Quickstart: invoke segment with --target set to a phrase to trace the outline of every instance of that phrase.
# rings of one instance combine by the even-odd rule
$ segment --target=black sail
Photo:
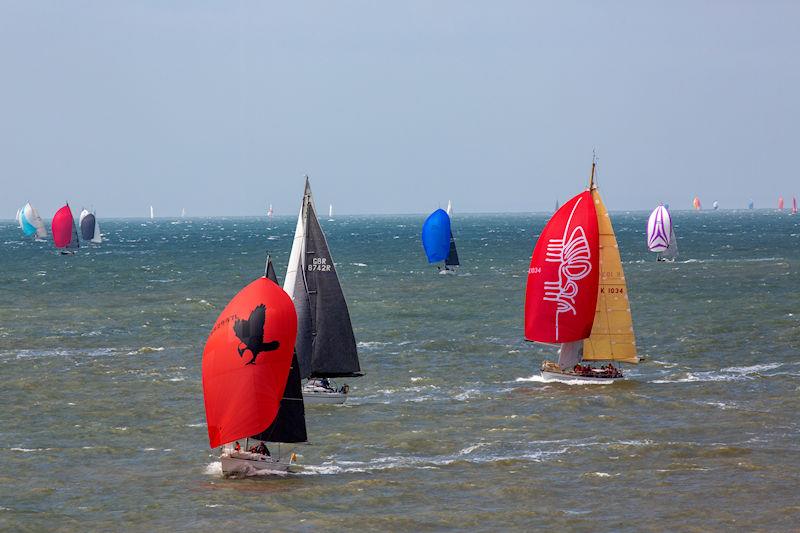
[[[445,260],[445,265],[450,266],[458,266],[460,265],[454,237],[451,231],[450,237],[449,250],[448,255]]]
[[[278,412],[274,421],[267,429],[251,438],[264,441],[289,443],[298,442],[306,442],[307,438],[301,380],[297,355],[295,351],[282,400]],[[277,277],[272,262],[268,258],[265,276],[277,284]]]
[[[72,230],[72,236],[70,241],[65,248],[69,249],[76,249],[80,247],[79,241],[79,237],[76,224],[73,217],[72,223],[73,221]]]
[[[83,217],[83,218],[80,222],[81,238],[85,241],[91,240],[94,236],[96,220],[94,214],[90,213]]]
[[[302,259],[302,276],[298,276],[298,285],[304,282],[311,325],[310,335],[311,345],[309,362],[299,348],[302,377],[350,377],[362,375],[359,363],[355,338],[348,309],[328,246],[311,201],[309,200],[305,217],[306,235],[304,251]],[[298,334],[298,345],[305,341]],[[302,298],[302,292],[294,293]],[[299,327],[303,329],[304,323],[300,322]]]

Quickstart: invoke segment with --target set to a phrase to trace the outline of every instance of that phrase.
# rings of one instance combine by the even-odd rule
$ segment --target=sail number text
[[[308,272],[314,271],[323,272],[331,272],[331,265],[327,263],[327,258],[313,258],[312,263],[307,265]]]

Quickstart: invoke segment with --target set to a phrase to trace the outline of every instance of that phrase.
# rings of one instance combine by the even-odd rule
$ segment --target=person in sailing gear
[[[241,447],[239,442],[237,441],[236,440],[234,449],[236,452],[240,452],[241,451]]]
[[[262,455],[271,456],[271,455],[267,447],[263,441],[257,446],[256,451],[256,453],[258,453]]]

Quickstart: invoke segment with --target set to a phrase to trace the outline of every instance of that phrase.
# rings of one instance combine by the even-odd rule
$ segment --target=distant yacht
[[[84,208],[80,214],[79,219],[79,224],[81,232],[81,236],[83,240],[98,244],[102,243],[102,238],[99,227],[99,223],[97,223],[95,214],[90,212]]]
[[[186,210],[187,209],[183,208],[181,210],[181,218],[185,218],[186,216]]]
[[[34,236],[35,241],[43,241],[48,235],[43,221],[38,212],[30,203],[26,203],[17,213],[17,221],[24,234],[27,236]]]
[[[754,201],[751,199],[748,204],[748,208],[749,210],[753,210],[754,208]]]
[[[778,200],[778,208],[779,210],[783,210],[784,208],[784,199],[781,195]]]
[[[695,196],[693,200],[693,208],[698,211],[702,209],[702,206],[699,197]]]
[[[714,201],[712,205],[712,207],[714,210],[718,210],[719,208],[719,203],[716,201]]]
[[[333,204],[329,204],[329,219],[327,220],[332,221],[333,219],[333,212],[334,212],[333,208]]]
[[[150,220],[154,220],[154,209],[152,205],[150,205],[150,216],[149,214]]]
[[[791,213],[792,215],[796,215],[798,214],[798,210],[797,199],[794,195],[793,197],[792,200],[792,206]]]
[[[272,221],[274,215],[273,208],[272,204],[270,204],[268,210],[267,215],[270,222]]]

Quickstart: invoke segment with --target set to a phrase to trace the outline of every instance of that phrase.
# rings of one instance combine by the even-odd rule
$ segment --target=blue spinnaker
[[[23,232],[26,236],[30,236],[36,234],[36,228],[25,218],[24,210],[20,215],[20,219],[22,227]]]
[[[447,258],[450,246],[451,229],[450,224],[450,219],[446,212],[442,209],[436,209],[426,220],[423,226],[422,233],[422,241],[429,263],[434,263],[443,261]]]

